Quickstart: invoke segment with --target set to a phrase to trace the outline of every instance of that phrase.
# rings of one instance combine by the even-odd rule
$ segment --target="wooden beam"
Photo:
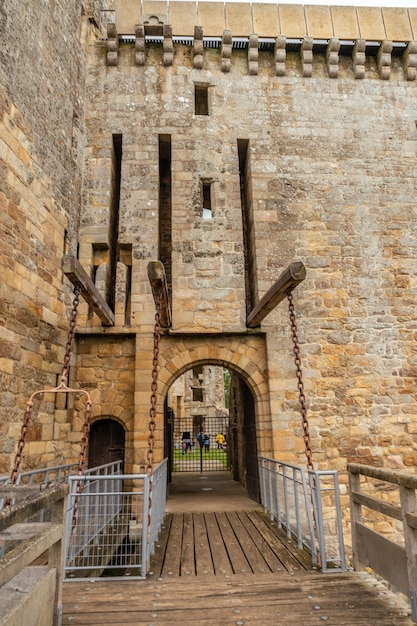
[[[64,256],[62,260],[62,268],[64,273],[71,282],[79,289],[81,294],[88,304],[92,307],[93,311],[97,314],[105,326],[114,326],[114,314],[82,266],[74,256]]]
[[[254,328],[258,326],[261,322],[286,296],[290,292],[301,282],[305,279],[306,271],[304,264],[301,262],[295,262],[290,264],[268,291],[265,294],[260,301],[254,308],[248,316],[246,323],[247,327]]]
[[[171,327],[172,323],[167,284],[165,272],[163,264],[159,261],[155,261],[148,264],[148,277],[150,282],[155,303],[156,303],[159,296],[160,300],[160,323],[163,328]]]

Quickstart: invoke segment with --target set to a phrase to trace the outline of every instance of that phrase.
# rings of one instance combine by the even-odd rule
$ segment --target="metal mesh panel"
[[[200,422],[198,418],[185,418],[177,419],[175,423],[173,465],[173,471],[180,472],[195,472],[220,471],[229,469],[228,451],[226,435],[228,428],[228,417],[204,417],[204,421]]]
[[[143,558],[144,533],[146,533],[147,518],[148,476],[136,477],[109,477],[88,477],[84,480],[81,492],[77,495],[77,480],[72,481],[67,524],[67,543],[65,573],[67,578],[87,577],[94,578],[111,576],[116,577],[132,576],[141,578],[146,575]]]

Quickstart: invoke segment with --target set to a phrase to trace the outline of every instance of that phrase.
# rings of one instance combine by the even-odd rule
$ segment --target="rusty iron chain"
[[[156,309],[155,316],[153,355],[152,379],[151,388],[151,396],[150,401],[151,405],[149,413],[149,432],[147,458],[147,474],[151,476],[153,469],[154,432],[156,427],[156,416],[157,390],[159,367],[159,350],[161,326],[160,321],[161,293],[157,293],[155,297],[155,305]]]
[[[306,400],[304,392],[299,344],[298,333],[296,322],[295,311],[292,292],[288,290],[287,295],[289,307],[293,348],[297,373],[299,396],[300,410],[302,418],[303,436],[305,447],[305,452],[307,459],[307,465],[308,469],[314,471],[314,466],[312,458],[312,453],[308,420],[307,415]],[[318,532],[316,519],[313,505],[313,517],[314,535],[318,543]],[[317,553],[318,567],[321,567],[321,556],[319,548]],[[316,487],[316,481],[314,473],[313,475],[313,482],[314,490]]]
[[[153,342],[153,358],[152,375],[151,392],[149,418],[149,431],[147,457],[147,473],[149,477],[148,523],[148,535],[150,535],[151,529],[152,503],[152,489],[153,485],[152,476],[153,471],[154,449],[156,421],[157,387],[158,383],[159,363],[159,349],[161,328],[160,315],[162,292],[161,288],[155,295],[155,320]],[[148,569],[149,564],[146,565]]]
[[[308,469],[314,470],[308,419],[307,416],[306,400],[304,392],[304,388],[301,364],[298,333],[296,322],[295,312],[292,292],[288,291],[287,295],[289,306],[290,317],[293,348],[297,373],[299,397],[300,409],[302,420],[303,436],[305,447],[305,452],[307,459],[307,465]]]
[[[84,476],[86,453],[88,445],[88,436],[90,428],[92,413],[92,404],[89,396],[84,414],[84,419],[82,429],[82,434],[80,442],[80,452],[78,458],[78,469],[77,467],[78,476]],[[79,499],[84,486],[84,482],[78,479],[77,483],[74,501],[72,517],[72,522],[69,545],[72,546],[75,538],[75,532],[77,524],[77,518]]]
[[[10,482],[13,486],[16,482],[19,474],[19,470],[20,466],[23,456],[23,450],[25,445],[29,424],[32,416],[33,404],[32,400],[29,400],[26,409],[23,420],[20,437],[18,442],[17,451],[15,457],[12,471],[10,477]]]
[[[74,287],[74,298],[70,318],[69,327],[66,346],[61,377],[62,381],[67,382],[69,373],[70,362],[72,351],[72,347],[75,331],[77,316],[79,302],[80,290],[78,287]]]
[[[18,476],[21,463],[23,456],[23,451],[26,441],[29,424],[32,417],[33,405],[32,399],[36,393],[31,396],[31,397],[27,403],[22,425],[20,437],[18,442],[17,449],[10,477],[10,482],[13,486],[15,484]],[[71,356],[72,344],[75,332],[76,319],[80,292],[76,286],[74,289],[74,299],[70,318],[70,322],[61,377],[62,383],[66,383],[68,377],[69,365]]]

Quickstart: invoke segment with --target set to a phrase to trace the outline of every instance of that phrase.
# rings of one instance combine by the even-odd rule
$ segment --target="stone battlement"
[[[233,37],[247,37],[255,32],[259,37],[276,37],[280,35],[290,39],[304,38],[352,40],[363,39],[370,41],[390,40],[394,42],[408,42],[417,39],[417,8],[392,8],[300,5],[228,2],[197,2],[145,0],[118,0],[116,4],[115,15],[116,28],[119,35],[135,35],[136,24],[153,25],[158,22],[171,25],[173,36],[184,37],[193,37],[195,26],[201,27],[205,37],[221,37],[225,30],[231,30]]]
[[[217,48],[221,50],[221,68],[224,73],[230,71],[233,49],[247,49],[249,75],[258,75],[259,51],[273,52],[276,76],[285,76],[287,51],[300,53],[302,77],[310,77],[313,73],[313,54],[325,55],[328,77],[337,79],[339,72],[339,56],[351,55],[354,78],[365,78],[365,58],[374,55],[380,79],[390,79],[392,56],[401,57],[405,80],[415,80],[417,76],[417,9],[393,8],[315,6],[205,2],[194,3],[180,1],[166,2],[156,1],[124,0],[118,2],[107,28],[107,65],[118,65],[120,40],[135,42],[135,63],[140,66],[146,64],[146,47],[150,44],[160,44],[163,48],[163,64],[168,67],[173,63],[175,43],[193,46],[193,65],[196,70],[204,67],[204,48]]]

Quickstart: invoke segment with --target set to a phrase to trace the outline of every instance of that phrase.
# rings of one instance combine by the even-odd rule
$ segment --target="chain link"
[[[152,480],[154,453],[154,449],[156,421],[157,387],[159,368],[159,350],[161,327],[160,318],[160,314],[162,293],[162,289],[155,294],[155,310],[154,340],[153,347],[153,361],[150,405],[149,418],[149,431],[147,457],[147,473],[150,479],[149,482],[148,521],[148,535],[151,531],[152,499],[152,490],[153,484]]]
[[[82,434],[80,442],[80,452],[78,458],[78,476],[84,476],[86,453],[88,445],[88,436],[90,428],[92,413],[92,404],[89,398],[84,414],[84,419],[82,429]],[[72,517],[72,522],[69,545],[72,546],[75,538],[75,532],[77,524],[77,518],[79,499],[84,486],[84,482],[78,479],[77,483],[74,501]]]
[[[80,291],[78,287],[74,287],[74,297],[72,309],[70,317],[69,328],[65,352],[61,377],[62,381],[67,382],[69,373],[70,362],[72,351],[72,347],[75,331],[79,301]]]
[[[155,316],[154,337],[153,354],[152,380],[151,387],[151,396],[150,401],[151,405],[149,413],[150,418],[149,425],[148,450],[147,453],[147,471],[148,475],[151,475],[153,470],[154,442],[154,433],[156,425],[156,416],[157,390],[159,367],[159,354],[160,334],[161,328],[160,319],[161,293],[157,293],[155,297],[155,305],[156,309]]]
[[[306,398],[305,398],[301,364],[298,335],[293,300],[292,292],[287,292],[289,307],[293,348],[295,359],[298,383],[300,410],[302,419],[303,435],[305,446],[305,452],[307,459],[307,468],[313,470],[314,468],[312,457],[311,443],[310,438],[309,425],[307,417]]]
[[[23,420],[20,437],[18,443],[17,449],[10,478],[10,484],[15,485],[19,473],[20,466],[23,458],[23,451],[26,441],[29,424],[32,417],[33,405],[32,397],[37,394],[33,394],[27,404]],[[68,378],[69,366],[71,356],[72,344],[74,338],[80,290],[76,287],[74,289],[74,297],[70,320],[69,330],[68,334],[61,378],[62,383],[66,383]]]

